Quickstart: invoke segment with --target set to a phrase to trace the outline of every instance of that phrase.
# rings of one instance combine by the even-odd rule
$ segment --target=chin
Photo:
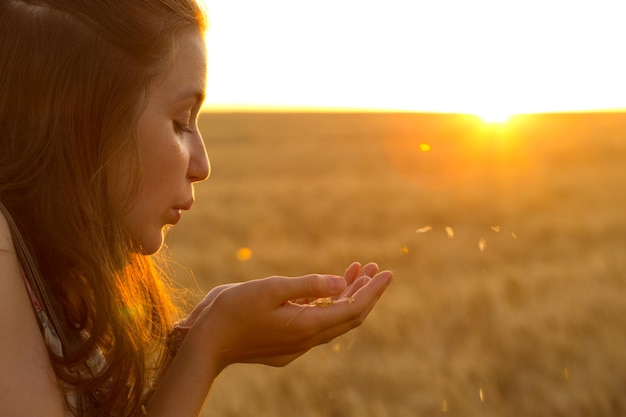
[[[156,253],[163,247],[164,241],[164,234],[162,230],[158,235],[151,236],[147,236],[142,239],[139,239],[138,244],[138,248],[137,253],[144,255],[151,255]]]

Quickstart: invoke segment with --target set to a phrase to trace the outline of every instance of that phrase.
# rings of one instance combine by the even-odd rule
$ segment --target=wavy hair
[[[184,27],[206,31],[206,15],[194,0],[1,0],[0,8],[0,200],[12,214],[36,260],[51,297],[59,303],[58,313],[74,333],[89,334],[88,338],[64,357],[51,356],[57,379],[81,395],[106,394],[97,415],[135,415],[167,360],[163,342],[177,310],[154,257],[138,254],[119,222],[121,208],[112,206],[110,196],[112,173],[122,160],[125,167],[130,167],[127,200],[129,205],[140,182],[136,128],[139,117],[145,105],[150,82],[167,71],[175,38]],[[87,360],[98,348],[105,355],[107,367],[92,377],[79,377],[72,372],[72,367]],[[81,415],[87,412],[79,407],[74,413]]]

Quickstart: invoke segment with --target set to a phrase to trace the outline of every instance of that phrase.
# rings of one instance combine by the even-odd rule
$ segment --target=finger
[[[348,285],[345,291],[338,298],[350,297],[355,291],[362,286],[362,282],[354,288],[354,283],[364,276],[372,277],[378,272],[379,268],[377,264],[372,262],[362,266],[357,262],[355,262],[349,266],[344,275],[346,279]]]
[[[371,279],[369,276],[365,275],[360,277],[356,280],[348,287],[346,289],[341,295],[338,299],[349,298],[353,297],[354,294],[361,288],[368,283]]]
[[[347,320],[342,321],[334,325],[335,326],[325,328],[315,333],[314,338],[309,341],[311,347],[328,343],[340,336],[360,326],[371,312],[377,303],[380,296],[377,296],[362,310],[356,315]]]
[[[372,262],[367,264],[362,267],[360,272],[360,276],[365,275],[372,277],[378,273],[379,272],[379,268],[377,264]]]
[[[350,300],[346,300],[340,303],[337,303],[337,307],[341,308],[343,304],[346,308],[355,303],[358,307],[358,313],[354,314],[351,318],[340,323],[333,327],[328,328],[319,332],[318,335],[320,343],[327,343],[339,336],[346,333],[362,324],[374,308],[387,287],[392,282],[393,274],[389,271],[383,271],[367,281],[372,282],[372,286],[367,289],[367,285]]]
[[[274,300],[277,304],[281,304],[289,300],[304,299],[312,299],[331,296],[341,294],[345,289],[347,284],[345,278],[334,275],[327,275],[312,274],[303,276],[290,278],[286,277],[273,277],[265,279],[270,280],[273,287],[272,292]]]
[[[210,304],[219,294],[225,290],[235,286],[239,284],[237,283],[230,283],[226,284],[223,284],[212,289],[205,297],[202,302],[208,304]]]
[[[375,304],[379,297],[380,297],[391,282],[393,278],[393,273],[387,270],[377,273],[374,277],[364,276],[358,280],[358,288],[355,288],[354,292],[345,301],[349,304],[355,304],[356,309],[366,310],[368,304],[372,302]]]
[[[359,262],[354,262],[345,270],[344,275],[344,277],[346,281],[348,286],[352,284],[356,278],[357,279],[360,275],[361,265]]]
[[[281,352],[287,354],[304,350],[326,343],[362,324],[375,306],[378,300],[392,280],[392,272],[384,271],[371,278],[367,278],[368,283],[356,293],[353,300],[345,299],[338,301],[331,305],[326,307],[303,306],[287,305],[282,309],[283,317],[287,317],[292,335],[297,337],[289,344],[290,352]]]
[[[297,316],[289,318],[290,322],[289,326],[294,328],[294,330],[299,328],[312,330],[314,334],[332,334],[331,328],[346,329],[352,328],[360,324],[371,310],[390,283],[393,275],[390,271],[384,271],[377,274],[372,278],[366,278],[367,282],[360,288],[349,298],[344,298],[337,301],[331,305],[326,307],[318,307],[308,306],[297,311]],[[292,313],[297,310],[292,310],[289,312]]]

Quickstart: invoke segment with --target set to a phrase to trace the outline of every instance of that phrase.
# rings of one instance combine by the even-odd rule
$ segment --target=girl
[[[163,227],[176,224],[193,203],[193,185],[209,177],[209,163],[196,121],[205,93],[206,54],[203,36],[207,21],[194,0],[0,0],[0,258],[0,416],[197,416],[215,378],[229,364],[242,362],[284,366],[314,346],[325,343],[361,324],[391,280],[390,271],[379,272],[376,264],[351,264],[342,276],[310,275],[290,278],[278,276],[214,288],[189,315],[173,325],[179,315],[166,280],[160,272],[158,254],[163,242]],[[334,297],[328,309],[298,304],[298,300]]]

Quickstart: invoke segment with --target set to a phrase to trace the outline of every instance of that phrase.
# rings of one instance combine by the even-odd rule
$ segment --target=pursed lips
[[[177,224],[180,220],[182,213],[182,211],[186,211],[190,209],[192,207],[193,203],[193,198],[183,203],[175,205],[172,209],[171,220],[169,223],[173,225]]]

